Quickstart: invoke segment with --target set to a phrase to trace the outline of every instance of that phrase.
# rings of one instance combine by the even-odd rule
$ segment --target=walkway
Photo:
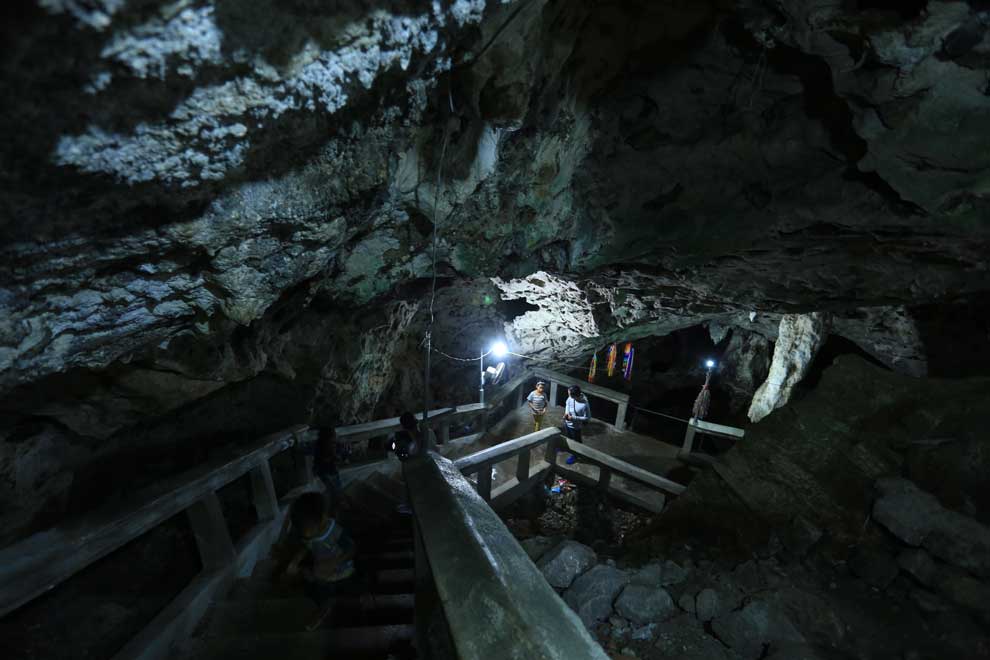
[[[677,457],[679,448],[650,437],[627,431],[618,431],[611,425],[594,419],[583,431],[584,444],[655,474],[679,480],[671,476],[679,468],[683,473],[684,465]],[[441,454],[453,460],[533,432],[532,416],[526,404],[512,412],[480,438],[470,443],[453,442],[450,446],[441,448]],[[611,483],[629,494],[628,501],[655,511],[661,510],[665,502],[664,494],[616,474]],[[593,480],[598,480],[599,467],[580,463],[569,466],[565,463],[568,453],[560,453],[557,466],[563,470],[573,470]],[[493,488],[503,484],[515,475],[517,460],[513,458],[505,461],[494,468]],[[563,408],[550,408],[544,421],[544,428],[562,425]],[[536,465],[545,459],[543,448],[538,448],[531,453],[530,465]]]

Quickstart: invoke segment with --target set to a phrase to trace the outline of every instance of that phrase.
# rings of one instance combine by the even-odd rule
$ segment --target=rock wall
[[[5,14],[0,82],[4,103],[0,171],[0,398],[3,468],[10,505],[22,525],[81,485],[79,466],[126,449],[188,443],[205,434],[233,437],[305,418],[316,400],[320,419],[358,420],[417,405],[423,396],[421,339],[432,299],[434,346],[455,357],[468,357],[497,333],[509,334],[522,350],[560,361],[582,359],[601,345],[716,322],[775,340],[782,314],[830,314],[835,331],[898,371],[924,374],[933,340],[918,333],[915,310],[969,301],[988,290],[987,157],[983,148],[989,44],[986,13],[978,3],[930,2],[920,11],[899,12],[835,2],[658,3],[641,0],[616,5],[553,0],[366,3],[251,0],[22,1]],[[460,401],[469,381],[462,363],[438,356],[435,396]],[[258,396],[290,405],[251,407]],[[419,312],[395,326],[396,309]]]

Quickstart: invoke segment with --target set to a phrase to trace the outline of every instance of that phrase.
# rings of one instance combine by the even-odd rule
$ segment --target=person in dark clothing
[[[316,617],[306,628],[311,631],[320,626],[333,610],[334,598],[344,594],[353,593],[356,587],[354,559],[356,547],[350,536],[332,515],[332,509],[318,493],[308,492],[298,497],[293,504],[290,513],[292,540],[299,547],[286,569],[286,575],[293,577],[301,575],[305,583],[307,595],[319,605],[319,611]]]
[[[337,501],[337,497],[341,489],[341,480],[337,465],[338,450],[336,430],[333,426],[320,428],[314,451],[314,473],[324,485],[327,502],[332,503]]]
[[[399,459],[404,461],[418,453],[420,448],[420,436],[417,421],[415,417],[412,413],[407,411],[400,416],[399,421],[401,428],[394,435],[390,447]]]
[[[590,406],[586,396],[581,391],[580,386],[574,385],[568,388],[569,396],[565,403],[564,425],[563,430],[567,437],[582,444],[582,426],[591,419]],[[566,460],[566,464],[572,464],[576,462],[576,457],[572,453]]]

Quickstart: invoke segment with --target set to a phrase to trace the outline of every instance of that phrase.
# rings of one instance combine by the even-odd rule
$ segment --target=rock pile
[[[522,543],[548,580],[612,657],[694,660],[806,660],[896,658],[990,658],[990,637],[984,628],[990,621],[990,595],[981,563],[988,556],[982,544],[988,530],[980,524],[941,508],[935,499],[905,480],[882,480],[875,508],[876,523],[898,530],[905,548],[893,555],[887,545],[872,543],[854,549],[847,560],[834,560],[820,541],[825,535],[806,519],[779,533],[787,542],[774,541],[750,560],[734,564],[724,561],[659,559],[637,568],[599,557],[591,548],[564,538],[533,537]],[[925,541],[939,529],[943,542],[937,551],[926,549]]]

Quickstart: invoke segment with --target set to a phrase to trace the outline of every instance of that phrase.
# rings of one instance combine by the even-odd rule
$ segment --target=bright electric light
[[[491,350],[492,355],[497,358],[502,358],[508,353],[508,349],[505,343],[500,340],[492,345]]]
[[[715,362],[712,360],[710,359],[706,361],[706,365],[708,368],[712,368],[715,366]]]

